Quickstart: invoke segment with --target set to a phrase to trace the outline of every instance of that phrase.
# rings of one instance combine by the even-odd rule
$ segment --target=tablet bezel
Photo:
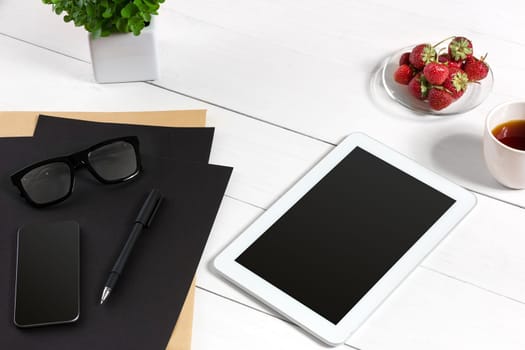
[[[348,136],[318,163],[259,217],[215,258],[213,263],[216,270],[233,283],[242,288],[320,339],[331,345],[342,344],[437,245],[450,231],[475,205],[477,199],[473,194],[366,135],[361,133],[353,133]],[[455,202],[406,252],[337,324],[334,324],[235,261],[239,256],[313,187],[348,155],[356,146],[379,158],[393,166],[455,200]]]

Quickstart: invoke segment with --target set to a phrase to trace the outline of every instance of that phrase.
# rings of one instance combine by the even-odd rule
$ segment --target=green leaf
[[[110,18],[112,15],[112,9],[111,7],[107,7],[105,11],[102,13],[102,17],[105,18]]]
[[[112,35],[112,31],[108,29],[103,29],[101,33],[101,37],[106,37],[110,35],[111,33]]]
[[[91,32],[94,38],[97,38],[102,36],[102,31],[99,29]]]
[[[152,15],[157,14],[160,4],[166,2],[163,0],[41,0],[42,3],[51,6],[53,12],[59,15],[63,15],[64,22],[73,22],[75,26],[82,26],[88,31],[96,35],[105,36],[117,32],[132,32],[137,36],[144,27],[146,22],[150,22]]]
[[[143,12],[147,12],[148,10],[148,8],[146,4],[141,1],[143,0],[134,0],[133,3],[139,10],[139,11]]]
[[[127,23],[127,19],[123,18],[118,18],[116,23],[115,25],[117,29],[118,32],[125,32],[129,31],[127,29],[128,25]]]
[[[143,0],[145,4],[149,7],[150,11],[150,12],[154,12],[158,10],[160,6],[158,3],[158,1],[155,1]]]
[[[89,17],[94,17],[96,12],[95,6],[91,5],[88,5],[86,8],[86,12]]]
[[[144,22],[151,22],[151,15],[147,13],[142,13],[141,16]]]
[[[141,31],[145,26],[145,24],[142,18],[138,16],[131,18],[129,22],[129,26],[134,35],[139,35]]]
[[[128,3],[121,11],[121,13],[122,17],[126,18],[130,18],[132,15],[135,8],[133,3]]]

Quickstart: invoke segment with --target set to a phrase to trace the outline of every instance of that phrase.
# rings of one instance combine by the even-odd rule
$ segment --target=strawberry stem
[[[450,40],[456,37],[457,36],[453,36],[446,38],[442,40],[433,46],[434,48],[438,46],[448,40]]]

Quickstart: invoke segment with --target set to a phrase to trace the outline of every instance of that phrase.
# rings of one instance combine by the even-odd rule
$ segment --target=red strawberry
[[[408,85],[408,84],[414,75],[414,73],[410,66],[406,64],[402,64],[404,65],[399,66],[397,70],[395,71],[394,76],[394,80],[399,83],[404,85]]]
[[[472,57],[467,58],[463,66],[463,69],[467,75],[470,81],[477,81],[481,80],[487,76],[489,71],[489,67],[484,61],[486,55],[478,59],[472,56]]]
[[[408,65],[410,64],[409,60],[410,52],[406,52],[402,54],[399,60],[399,64],[400,66],[404,64]]]
[[[423,69],[426,64],[430,62],[435,61],[436,57],[436,52],[434,48],[433,48],[431,44],[421,44],[414,47],[409,56],[409,60],[412,65],[419,70]]]
[[[451,59],[455,61],[462,61],[469,57],[473,56],[473,51],[472,42],[468,39],[464,37],[456,37],[451,40],[448,46],[448,53]]]
[[[469,80],[467,75],[462,69],[453,67],[449,69],[449,75],[447,79],[443,82],[442,86],[451,93],[453,98],[456,99],[460,98],[464,93],[466,91]]]
[[[408,85],[409,91],[413,96],[419,99],[424,100],[426,97],[428,93],[428,83],[425,78],[421,73],[417,73],[412,79],[409,83]]]
[[[449,67],[449,68],[452,67],[461,68],[462,64],[462,61],[457,61],[451,60],[449,55],[447,54],[442,54],[438,56],[438,62],[443,63]]]
[[[430,62],[423,68],[423,73],[428,82],[433,85],[440,85],[448,78],[449,74],[449,70],[446,65],[436,62]]]
[[[428,102],[431,108],[435,110],[441,110],[445,108],[451,104],[454,100],[450,93],[443,89],[439,89],[436,87],[432,87],[428,94]]]

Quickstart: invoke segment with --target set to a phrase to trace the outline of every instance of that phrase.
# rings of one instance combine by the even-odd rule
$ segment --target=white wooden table
[[[352,347],[365,350],[408,349],[525,349],[525,191],[504,189],[491,178],[482,160],[481,141],[484,118],[490,109],[501,102],[524,97],[525,58],[525,3],[521,0],[485,2],[443,0],[438,2],[373,0],[369,1],[317,0],[169,0],[162,5],[157,24],[162,78],[156,82],[100,85],[93,82],[86,33],[54,15],[49,7],[37,1],[1,0],[0,5],[0,108],[18,110],[130,110],[208,108],[208,124],[217,128],[211,162],[235,166],[234,172],[198,272],[193,349],[317,349],[326,347],[214,274],[209,267],[210,260],[349,132],[363,131],[476,193],[479,202],[474,210],[341,348]],[[419,117],[390,101],[375,79],[380,61],[399,48],[427,41],[436,42],[451,35],[463,35],[473,39],[477,56],[489,51],[488,60],[495,74],[494,92],[481,106],[463,115],[440,119]],[[443,6],[444,15],[435,9]]]

